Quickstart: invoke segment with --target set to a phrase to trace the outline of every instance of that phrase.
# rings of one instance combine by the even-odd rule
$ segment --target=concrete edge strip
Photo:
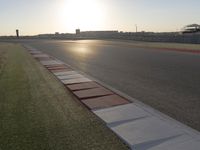
[[[139,108],[147,114],[149,114],[154,118],[159,119],[159,121],[163,122],[168,125],[169,125],[173,128],[171,129],[176,129],[177,131],[181,131],[181,134],[185,135],[189,135],[192,139],[191,141],[199,141],[197,142],[196,142],[199,147],[191,149],[192,150],[198,150],[200,147],[200,133],[197,131],[181,123],[162,113],[154,109],[147,105],[146,105],[139,101],[117,90],[112,87],[105,84],[98,80],[93,78],[94,77],[90,77],[84,73],[79,71],[75,71],[70,65],[66,64],[55,58],[51,56],[48,58],[52,58],[52,62],[48,60],[41,61],[44,63],[41,63],[40,58],[34,57],[37,60],[47,68],[50,72],[54,74],[59,81],[63,83],[65,77],[63,76],[73,76],[73,72],[75,74],[79,74],[84,77],[84,78],[83,82],[72,82],[72,84],[68,84],[68,85],[64,84],[68,90],[72,92],[78,99],[78,100],[96,115],[105,122],[110,129],[118,135],[118,137],[122,139],[126,144],[130,146],[131,149],[140,148],[142,149],[142,146],[144,149],[145,143],[139,145],[134,143],[134,144],[131,143],[128,138],[121,133],[121,131],[116,130],[115,126],[121,126],[117,123],[111,123],[111,124],[106,121],[105,118],[98,114],[98,112],[105,112],[111,109],[112,110],[121,108],[126,107],[129,105],[134,105],[134,106]],[[94,82],[98,84],[102,87],[111,91],[116,95],[125,99],[129,102],[128,103],[120,105],[112,105],[109,107],[98,108],[98,109],[94,108],[92,109],[87,105],[76,95],[75,94],[76,90],[75,92],[66,86],[75,85],[79,83],[86,83],[88,82]],[[69,71],[63,72],[62,71],[54,72],[47,67],[52,68],[54,67],[50,65],[63,65],[63,64],[72,69],[71,75]],[[39,57],[43,55],[41,54],[47,55],[29,46],[25,45],[23,46],[27,49],[28,49],[31,55],[35,55],[35,53],[33,52],[40,53]],[[134,120],[124,120],[122,125],[124,125]],[[144,116],[140,118],[150,118],[148,117],[144,117]],[[83,80],[79,79],[77,80],[81,81]],[[91,88],[89,88],[84,89],[87,90]],[[135,120],[141,120],[139,119],[135,118],[137,119]],[[181,144],[181,142],[178,143]],[[90,97],[93,98],[95,97]]]
[[[81,101],[82,98],[80,97],[76,94],[78,91],[74,91],[67,87],[70,85],[82,84],[90,82],[94,82],[99,85],[99,89],[100,87],[103,88],[98,90],[97,87],[93,87],[84,89],[80,89],[79,92],[81,91],[84,92],[84,91],[87,92],[87,90],[94,90],[94,92],[97,92],[95,96],[95,94],[87,97],[87,95],[85,96],[86,98],[84,99],[92,99],[96,97],[103,97],[108,95],[106,94],[102,94],[106,91],[102,90],[103,89],[110,91],[112,91],[110,89],[105,87],[99,83],[93,80],[89,77],[84,74],[79,72],[74,69],[69,65],[61,61],[54,57],[44,53],[34,48],[27,45],[23,45],[36,60],[40,62],[40,64],[41,64],[55,76],[59,81],[63,83],[68,90],[72,92],[74,96],[75,96]],[[133,102],[129,100],[116,93],[113,92],[113,95],[116,95],[120,97],[121,98],[123,98],[126,103],[132,103]],[[117,106],[121,103],[111,105],[113,104],[110,101],[110,105],[105,105],[105,107],[101,107],[98,109],[108,108],[113,106]],[[83,102],[81,103],[91,110],[96,109],[91,107],[87,104]],[[43,60],[43,58],[45,58],[40,56],[45,56],[51,59]],[[126,104],[123,102],[122,101],[121,105],[122,105]],[[87,94],[89,93],[84,93]]]

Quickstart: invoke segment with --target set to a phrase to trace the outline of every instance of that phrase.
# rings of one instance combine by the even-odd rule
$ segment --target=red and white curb
[[[200,133],[192,128],[188,127],[177,121],[141,103],[136,100],[133,102],[129,100],[133,98],[126,98],[129,97],[116,91],[111,88],[107,88],[99,82],[93,80],[78,72],[73,69],[68,65],[63,62],[58,60],[31,47],[27,45],[23,45],[29,51],[32,56],[36,59],[52,73],[54,74],[56,78],[64,84],[66,88],[74,94],[77,98],[81,102],[90,110],[103,120],[112,131],[113,131],[123,140],[129,145],[131,149],[138,150],[200,150]]]

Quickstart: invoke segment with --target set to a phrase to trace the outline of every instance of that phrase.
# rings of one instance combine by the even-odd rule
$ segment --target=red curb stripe
[[[111,91],[102,87],[99,87],[99,88],[84,90],[73,92],[75,96],[76,95],[80,100],[84,100],[85,99],[97,97],[109,95],[111,95],[115,94]]]
[[[76,91],[88,89],[97,88],[101,86],[95,82],[87,82],[85,83],[71,85],[67,85],[67,89],[68,88],[72,91]]]
[[[130,102],[123,98],[117,95],[108,95],[110,96],[105,96],[96,98],[86,99],[83,101],[82,101],[89,109],[93,110],[96,109],[94,110],[100,109],[107,108],[115,106],[129,104]]]
[[[54,70],[48,70],[51,71],[53,73],[64,72],[73,71],[73,70],[69,68],[70,69],[66,69]]]
[[[97,109],[101,109],[115,106],[120,105],[129,104],[127,103],[132,103],[132,102],[122,97],[110,90],[104,87],[98,83],[94,81],[89,81],[90,79],[84,77],[84,78],[71,79],[67,80],[70,82],[70,80],[74,80],[74,82],[73,83],[65,84],[65,80],[62,80],[60,79],[55,75],[59,80],[59,81],[63,83],[66,88],[70,91],[77,97],[79,101],[81,101],[84,106],[91,110]],[[42,65],[45,67],[51,72],[54,73],[60,73],[65,72],[74,71],[72,68],[65,64],[54,64],[50,65]],[[52,57],[34,57],[38,53],[46,55],[47,54],[41,53],[37,51],[37,53],[34,53],[33,51],[33,57],[37,60],[39,61],[46,60],[50,60],[57,61],[57,59],[55,59]],[[84,81],[84,79],[88,79],[88,81]]]
[[[44,58],[34,58],[37,59],[39,61],[46,61],[51,60],[53,59],[46,57],[42,57]]]
[[[47,69],[52,71],[55,70],[61,70],[70,69],[66,67],[60,67],[58,68],[49,68]]]
[[[49,68],[54,67],[69,67],[66,65],[62,64],[60,65],[46,65],[45,67]]]
[[[156,48],[162,50],[171,51],[184,52],[191,53],[200,54],[200,50],[184,49],[180,49],[172,48]]]
[[[182,52],[189,53],[200,54],[200,50],[191,49],[187,49],[175,48],[171,48],[159,47],[155,47],[141,46],[133,46],[136,47],[141,48],[145,48],[157,50],[169,51]]]

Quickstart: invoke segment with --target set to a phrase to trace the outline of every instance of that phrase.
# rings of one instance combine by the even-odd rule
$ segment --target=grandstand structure
[[[185,33],[200,33],[200,25],[196,24],[192,24],[185,26],[182,30],[183,35]]]

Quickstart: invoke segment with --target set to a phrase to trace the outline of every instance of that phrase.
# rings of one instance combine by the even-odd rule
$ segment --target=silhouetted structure
[[[55,32],[55,35],[58,36],[59,34],[59,32]]]
[[[200,32],[200,25],[196,24],[192,24],[185,26],[183,29],[182,33],[195,33]]]
[[[80,29],[76,29],[75,32],[77,33],[62,33],[56,32],[53,34],[41,34],[33,36],[20,36],[20,39],[54,39],[71,40],[92,39],[114,39],[131,40],[136,41],[157,42],[164,42],[183,43],[187,43],[200,44],[200,25],[196,24],[193,24],[185,26],[182,31],[172,32],[148,32],[142,31],[138,32],[136,28],[136,32],[126,32],[114,30],[96,31],[82,31],[81,33]],[[0,39],[16,39],[16,36],[0,36]],[[17,37],[19,38],[19,30],[16,30]],[[182,32],[185,31],[187,32]]]
[[[16,29],[16,37],[19,38],[19,31],[20,30]]]
[[[86,38],[117,38],[118,37],[118,33],[120,33],[116,30],[111,31],[113,30],[107,30],[109,31],[88,31],[80,32],[81,37]]]
[[[76,29],[76,35],[79,35],[80,33],[80,29]]]
[[[16,33],[16,37],[19,38],[19,30],[17,28]]]

